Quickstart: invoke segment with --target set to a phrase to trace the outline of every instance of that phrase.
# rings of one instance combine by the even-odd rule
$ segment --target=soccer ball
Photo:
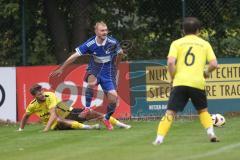
[[[220,114],[212,114],[212,118],[213,124],[215,127],[222,127],[226,122],[225,118]]]

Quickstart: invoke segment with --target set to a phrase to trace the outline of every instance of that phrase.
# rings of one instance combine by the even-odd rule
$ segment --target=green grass
[[[46,133],[41,133],[42,125],[28,125],[23,132],[16,132],[17,126],[12,125],[8,126],[0,126],[0,160],[68,160],[73,160],[77,159],[86,160],[141,160],[202,160],[229,160],[227,159],[235,160],[240,158],[240,128],[240,117],[235,118],[227,119],[226,125],[222,128],[216,128],[216,132],[222,142],[218,143],[210,143],[208,140],[205,132],[201,126],[198,120],[179,120],[175,122],[165,140],[164,144],[158,146],[154,146],[150,143],[155,139],[156,133],[156,129],[158,125],[158,121],[142,121],[138,122],[134,121],[126,122],[131,124],[133,128],[129,130],[117,129],[111,132],[107,131],[104,129],[97,131],[69,130],[71,131],[53,131]]]

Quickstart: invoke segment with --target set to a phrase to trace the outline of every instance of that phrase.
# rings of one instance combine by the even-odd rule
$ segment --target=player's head
[[[38,84],[36,84],[32,85],[32,87],[30,88],[30,92],[32,96],[33,95],[38,101],[45,101],[45,98],[44,93],[42,89],[42,86]]]
[[[105,23],[102,21],[98,22],[97,22],[94,27],[96,36],[101,39],[104,40],[105,40],[106,37],[108,33],[108,29],[106,23]]]
[[[188,35],[189,34],[197,34],[199,32],[200,28],[200,22],[197,18],[193,17],[186,17],[183,22],[183,28],[184,34]]]

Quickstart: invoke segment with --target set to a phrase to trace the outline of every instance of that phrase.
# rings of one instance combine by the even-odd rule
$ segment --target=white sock
[[[83,125],[83,127],[81,128],[86,129],[92,129],[93,127],[89,125]]]
[[[215,136],[214,130],[213,127],[210,127],[205,130],[207,130],[207,134],[211,136]]]
[[[130,126],[118,121],[116,124],[116,126],[124,128],[126,128]]]
[[[162,143],[164,139],[164,136],[158,135],[157,136],[157,137],[155,141],[158,142]]]

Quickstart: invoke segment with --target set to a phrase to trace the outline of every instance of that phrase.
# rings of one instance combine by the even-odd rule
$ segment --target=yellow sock
[[[73,121],[71,124],[71,128],[75,129],[79,129],[84,127],[84,125],[83,124],[76,121]]]
[[[173,115],[167,114],[165,114],[164,118],[163,116],[159,124],[157,134],[162,136],[166,136],[167,133],[170,128],[173,121],[173,117],[174,119]]]
[[[200,121],[204,128],[206,129],[213,126],[213,124],[211,116],[207,111],[203,111],[205,112],[201,112],[199,115]]]
[[[113,117],[111,116],[109,120],[112,125],[116,125],[119,121]]]

